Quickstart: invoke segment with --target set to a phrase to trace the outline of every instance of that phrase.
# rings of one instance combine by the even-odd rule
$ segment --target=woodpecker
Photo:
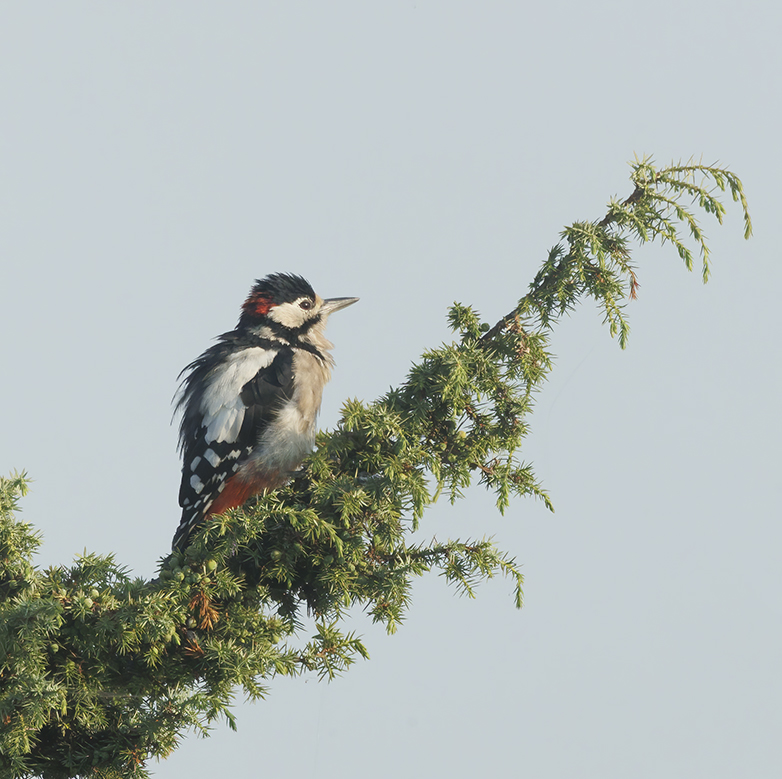
[[[243,305],[237,328],[218,337],[215,344],[184,368],[176,411],[183,413],[179,429],[179,448],[183,459],[182,480],[178,499],[183,513],[171,547],[175,550],[184,548],[193,529],[210,516],[241,505],[251,496],[283,485],[313,448],[323,389],[330,378],[334,362],[329,350],[334,346],[324,335],[327,316],[356,302],[358,297],[322,299],[302,276],[277,273],[256,281]]]

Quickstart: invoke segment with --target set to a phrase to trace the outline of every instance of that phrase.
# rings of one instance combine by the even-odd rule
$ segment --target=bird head
[[[239,326],[252,328],[270,327],[274,330],[283,330],[304,333],[316,324],[324,322],[329,315],[356,302],[359,298],[351,297],[323,299],[315,293],[311,285],[303,278],[297,275],[277,273],[256,281],[243,305]]]

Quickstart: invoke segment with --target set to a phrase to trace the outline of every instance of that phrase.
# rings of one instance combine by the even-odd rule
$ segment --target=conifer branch
[[[564,230],[518,305],[491,327],[471,307],[455,303],[447,314],[457,340],[424,353],[402,384],[373,403],[346,401],[337,427],[319,435],[317,448],[298,476],[283,488],[212,520],[194,534],[190,546],[161,561],[159,578],[151,582],[135,580],[111,557],[85,554],[70,565],[41,571],[32,564],[39,534],[14,516],[29,483],[23,473],[0,479],[0,775],[15,779],[90,776],[144,778],[148,759],[170,755],[187,729],[205,733],[218,718],[236,727],[230,706],[239,687],[251,700],[265,696],[265,679],[308,672],[331,680],[368,652],[358,636],[340,630],[347,610],[360,606],[391,632],[403,624],[414,578],[436,570],[461,593],[473,598],[478,583],[501,573],[512,580],[516,606],[521,607],[523,577],[515,560],[486,539],[409,543],[428,507],[444,494],[454,503],[475,480],[495,493],[498,510],[505,511],[513,496],[531,495],[554,507],[529,464],[516,459],[528,430],[534,395],[553,366],[547,339],[560,317],[588,295],[601,304],[609,330],[625,347],[629,330],[623,306],[637,295],[639,280],[630,258],[630,241],[671,243],[689,270],[693,267],[692,241],[700,254],[704,281],[708,278],[710,254],[695,206],[722,222],[726,210],[719,194],[727,192],[743,211],[745,238],[752,229],[741,181],[727,169],[690,162],[658,169],[646,158],[632,162],[633,192],[622,201],[612,200],[600,221],[575,223]],[[316,634],[300,649],[303,608],[317,617]]]

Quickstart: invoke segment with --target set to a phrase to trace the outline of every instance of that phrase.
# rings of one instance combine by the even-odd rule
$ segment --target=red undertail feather
[[[210,506],[206,516],[214,514],[220,514],[232,508],[236,508],[242,505],[252,496],[262,491],[266,486],[265,484],[243,479],[240,475],[237,474],[228,479],[223,490]]]

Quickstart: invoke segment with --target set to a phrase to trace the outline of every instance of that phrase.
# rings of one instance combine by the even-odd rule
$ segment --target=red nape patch
[[[234,475],[227,481],[223,490],[211,505],[208,511],[208,515],[216,514],[220,514],[232,508],[236,508],[242,505],[252,496],[263,490],[265,485],[251,482],[241,479],[238,475]]]
[[[250,295],[242,306],[244,312],[252,316],[265,316],[273,305],[271,298],[263,295]]]

